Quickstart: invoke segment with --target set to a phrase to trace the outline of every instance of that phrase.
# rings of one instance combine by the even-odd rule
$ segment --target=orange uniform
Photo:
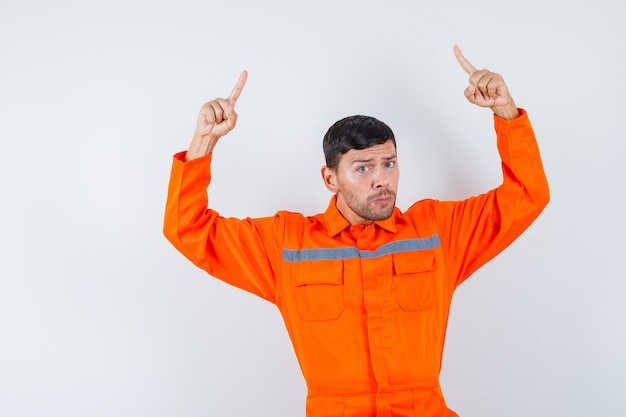
[[[450,304],[455,288],[478,268],[499,253],[523,232],[541,212],[549,200],[548,187],[532,128],[525,112],[509,122],[494,116],[504,176],[503,184],[483,195],[456,202],[425,200],[417,202],[403,214],[397,207],[390,218],[367,225],[351,225],[337,210],[334,195],[326,212],[308,217],[301,214],[282,211],[271,217],[248,219],[225,218],[207,207],[211,154],[185,163],[183,152],[174,157],[165,216],[164,233],[174,246],[195,264],[213,276],[274,303],[281,312],[307,384],[306,416],[310,417],[457,416],[445,404],[438,382]]]

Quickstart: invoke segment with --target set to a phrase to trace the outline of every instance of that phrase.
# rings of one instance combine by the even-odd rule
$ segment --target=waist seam
[[[341,393],[331,393],[311,392],[307,393],[307,397],[341,397],[362,396],[369,395],[374,396],[381,392],[384,393],[402,392],[413,391],[421,391],[430,390],[434,389],[439,388],[439,383],[434,385],[426,385],[411,387],[401,387],[390,389],[386,389],[378,391],[357,391]]]

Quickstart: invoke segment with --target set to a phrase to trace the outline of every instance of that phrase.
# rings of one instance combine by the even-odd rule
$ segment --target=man
[[[280,309],[307,384],[307,417],[434,416],[457,416],[446,407],[438,382],[450,303],[455,288],[476,270],[508,246],[535,220],[550,198],[533,130],[525,112],[517,108],[500,74],[474,68],[455,45],[454,54],[470,80],[465,95],[472,104],[492,109],[503,170],[503,183],[495,189],[463,201],[420,200],[403,213],[394,205],[399,176],[395,140],[390,128],[372,117],[354,116],[337,121],[324,136],[325,167],[321,168],[324,185],[334,194],[325,213],[307,217],[301,214],[281,211],[271,217],[242,220],[222,217],[208,207],[206,190],[211,179],[210,166],[213,149],[220,138],[234,128],[238,117],[234,109],[248,77],[244,71],[229,98],[218,98],[202,106],[189,150],[174,156],[163,231],[172,244],[191,261],[211,275],[274,303]]]

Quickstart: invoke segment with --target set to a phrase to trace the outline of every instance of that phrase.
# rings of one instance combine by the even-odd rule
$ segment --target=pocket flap
[[[428,250],[424,251],[418,251],[395,253],[393,255],[394,270],[396,275],[431,271],[436,269],[435,255],[432,250]]]
[[[343,262],[340,258],[339,260],[309,261],[303,261],[299,263],[298,272],[296,275],[295,282],[296,286],[299,286],[313,284],[328,284],[339,285],[343,283]]]

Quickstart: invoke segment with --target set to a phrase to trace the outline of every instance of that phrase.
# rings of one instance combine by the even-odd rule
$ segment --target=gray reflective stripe
[[[394,253],[424,250],[432,249],[440,246],[440,240],[438,234],[427,238],[420,238],[390,242],[373,251],[359,250],[354,247],[305,249],[299,250],[283,249],[283,261],[290,262],[310,261],[331,260],[359,258],[375,258]]]
[[[359,249],[352,247],[345,247],[343,248],[327,248],[309,249],[297,250],[283,249],[283,261],[290,262],[296,262],[314,260],[314,261],[325,260],[333,260],[342,259],[359,258]]]

